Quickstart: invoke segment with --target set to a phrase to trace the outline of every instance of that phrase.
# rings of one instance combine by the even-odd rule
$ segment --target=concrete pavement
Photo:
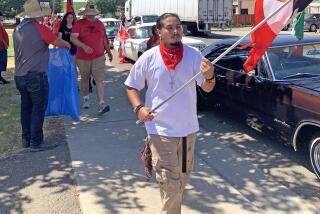
[[[138,213],[159,213],[160,205],[160,195],[155,179],[151,182],[146,182],[144,176],[144,170],[139,157],[139,152],[144,142],[146,135],[143,125],[135,125],[136,118],[127,100],[123,83],[127,75],[130,65],[118,66],[116,68],[111,65],[105,75],[107,100],[111,107],[111,111],[102,116],[98,115],[95,94],[91,94],[91,107],[87,110],[82,110],[81,120],[78,124],[71,121],[65,121],[65,127],[72,160],[72,164],[75,174],[81,207],[84,214],[102,214],[109,213],[113,214]],[[223,142],[219,142],[212,133],[200,130],[196,153],[196,162],[190,183],[186,189],[182,214],[212,213],[319,213],[319,208],[310,201],[302,198],[289,188],[283,185],[256,167],[250,159],[240,155],[231,147]],[[248,138],[248,143],[252,140]]]
[[[26,150],[21,151],[4,158],[0,158],[0,214],[80,214],[82,213],[78,199],[78,194],[75,187],[75,180],[73,170],[71,165],[69,151],[65,136],[63,124],[63,118],[46,118],[45,125],[45,145],[58,145],[54,148],[46,151],[31,153]]]

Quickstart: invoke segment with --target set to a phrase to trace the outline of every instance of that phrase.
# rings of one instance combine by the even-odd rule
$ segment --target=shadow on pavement
[[[248,127],[234,115],[227,114],[216,111],[210,111],[200,112],[200,123],[204,130],[199,136],[197,153],[201,159],[218,171],[226,182],[230,183],[246,198],[255,206],[261,210],[271,211],[281,211],[285,213],[303,212],[318,213],[320,196],[320,182],[312,172],[308,160],[308,155],[301,153],[295,153],[291,148]],[[302,201],[296,202],[297,198]]]
[[[15,213],[81,213],[74,186],[75,184],[73,174],[73,170],[70,163],[69,152],[66,142],[65,134],[63,126],[63,118],[51,118],[46,120],[46,130],[45,134],[46,138],[45,143],[47,145],[58,144],[59,146],[52,150],[34,153],[30,153],[26,150],[20,153],[0,160],[0,214]]]

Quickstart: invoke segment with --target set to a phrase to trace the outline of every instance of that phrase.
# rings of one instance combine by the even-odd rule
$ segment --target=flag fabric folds
[[[304,21],[305,13],[304,11],[298,15],[298,16],[293,22],[292,32],[291,32],[298,40],[302,40],[304,36]]]
[[[66,13],[69,12],[75,13],[74,12],[74,10],[72,4],[73,6],[72,1],[73,0],[67,0],[66,3]]]
[[[313,0],[291,0],[291,2],[283,8],[280,12],[276,14],[258,29],[251,34],[252,40],[252,44],[253,48],[250,50],[249,57],[244,64],[244,70],[247,72],[254,70],[257,64],[261,58],[272,42],[284,27],[300,14]],[[283,5],[289,0],[256,0],[255,5],[254,22],[256,26],[258,24]]]
[[[124,27],[121,25],[119,30],[116,36],[122,40],[125,40],[129,38],[129,35],[125,28],[126,27]]]
[[[124,63],[125,61],[125,42],[129,37],[129,35],[125,28],[121,25],[118,32],[116,36],[120,41],[120,45],[118,50],[119,54],[119,63]]]

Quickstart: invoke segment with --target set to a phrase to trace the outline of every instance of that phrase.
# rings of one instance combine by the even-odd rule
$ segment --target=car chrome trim
[[[320,123],[316,121],[304,121],[303,123],[302,121],[296,129],[293,137],[293,146],[295,151],[299,150],[298,149],[297,146],[297,142],[296,142],[298,134],[301,128],[305,126],[306,125],[312,125],[316,126],[320,128]]]
[[[294,46],[309,45],[314,45],[318,44],[319,46],[319,41],[314,41],[316,42],[310,42],[302,43],[304,42],[300,43],[294,43],[290,45],[283,45],[285,46],[281,45],[277,46],[273,46],[269,47],[269,49],[280,48],[285,48]]]
[[[273,69],[270,63],[269,57],[267,51],[264,55],[264,57],[267,59],[265,60],[267,63],[269,72],[270,72],[272,77],[270,78],[272,78],[271,81],[272,81],[276,80],[274,74]]]

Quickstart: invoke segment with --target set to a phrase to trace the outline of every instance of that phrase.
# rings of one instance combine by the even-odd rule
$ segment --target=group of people
[[[125,82],[127,96],[139,121],[144,122],[148,135],[146,147],[150,148],[152,165],[156,171],[156,178],[160,186],[161,199],[162,203],[161,213],[168,214],[180,214],[184,189],[194,164],[194,151],[197,132],[199,128],[196,105],[196,84],[200,85],[204,91],[209,92],[213,90],[215,83],[215,78],[213,66],[210,61],[204,58],[200,51],[187,45],[182,44],[182,27],[178,14],[166,13],[160,16],[154,29],[158,37],[159,45],[152,47],[143,54],[133,66]],[[69,48],[73,54],[76,48],[75,58],[81,77],[81,89],[83,101],[83,107],[89,108],[88,82],[91,75],[95,79],[97,86],[97,94],[99,102],[99,112],[104,113],[109,110],[109,106],[105,104],[103,83],[105,67],[105,53],[112,61],[112,57],[103,24],[95,18],[98,13],[94,4],[88,4],[84,13],[85,17],[74,24],[73,14],[66,14],[62,21],[62,26],[58,37],[47,28],[39,23],[44,15],[37,0],[27,0],[24,6],[26,18],[15,28],[13,36],[16,63],[15,78],[16,84],[21,96],[21,109],[22,143],[23,147],[30,147],[30,151],[41,151],[47,149],[43,145],[43,134],[42,129],[45,109],[47,104],[49,87],[46,72],[48,67],[49,55],[48,44],[63,48]],[[162,102],[196,74],[200,70],[202,74],[191,84],[155,112],[151,110]],[[144,103],[140,97],[140,91],[147,86]]]
[[[134,18],[132,17],[129,24],[124,14],[123,13],[120,15],[121,25],[126,31],[129,38],[134,36],[136,32],[136,28],[132,27],[135,26],[136,26],[136,22]],[[147,46],[146,50],[148,50],[153,47],[159,45],[160,42],[156,24],[155,26],[154,24],[152,27],[152,34],[148,40],[147,42]],[[120,46],[118,52],[119,50],[119,62],[122,63],[124,62],[125,52],[124,46],[125,46],[126,39],[125,39],[120,36]],[[121,28],[120,31],[121,33]]]
[[[22,137],[22,146],[29,149],[34,152],[48,149],[43,144],[43,124],[45,112],[48,101],[48,92],[49,88],[47,74],[49,59],[49,52],[48,45],[51,44],[57,47],[68,48],[78,68],[81,78],[80,86],[83,103],[83,108],[89,108],[89,78],[93,77],[96,83],[98,102],[98,109],[99,113],[103,114],[109,111],[110,107],[106,103],[104,97],[104,88],[103,83],[104,73],[106,69],[105,64],[105,53],[111,62],[112,57],[103,23],[94,17],[99,13],[94,4],[88,4],[84,12],[85,18],[78,20],[75,24],[74,13],[66,13],[61,21],[58,36],[46,26],[42,24],[44,20],[43,17],[49,15],[47,11],[42,9],[37,0],[27,0],[24,5],[24,19],[14,30],[13,37],[15,56],[15,78],[16,86],[21,95],[21,115]]]

